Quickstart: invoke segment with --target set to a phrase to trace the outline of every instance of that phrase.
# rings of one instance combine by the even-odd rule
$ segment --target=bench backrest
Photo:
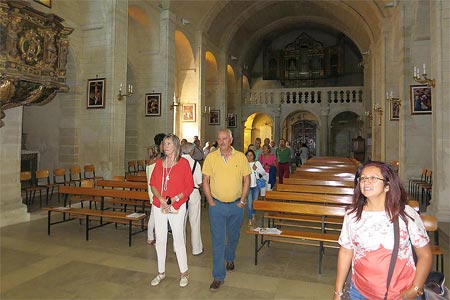
[[[145,182],[147,182],[147,180],[146,176],[127,175],[126,177],[126,181]]]
[[[266,194],[265,199],[271,201],[279,201],[302,202],[307,202],[328,204],[341,205],[347,205],[352,203],[353,195],[331,195],[323,194],[305,193],[291,192],[271,191],[267,191]]]
[[[353,192],[353,188],[338,187],[326,186],[314,186],[300,185],[278,184],[276,189],[279,191],[295,192],[306,193],[328,194],[341,195],[353,195],[354,191]]]
[[[283,181],[286,184],[303,185],[324,186],[346,187],[354,188],[354,182],[352,181],[337,180],[315,179],[303,178],[291,177],[289,178],[284,178]]]
[[[103,180],[102,180],[97,180],[96,185],[99,187],[121,188],[126,189],[140,189],[147,190],[148,186],[146,182],[126,181]]]
[[[143,200],[149,200],[148,192],[144,191],[140,191],[120,190],[114,189],[92,188],[79,187],[67,186],[59,186],[59,193],[63,194],[82,195],[86,195],[100,197],[112,197],[128,199]]]
[[[343,207],[322,205],[313,204],[297,203],[281,202],[261,200],[254,201],[254,209],[260,211],[283,212],[293,214],[301,214],[319,216],[342,217],[345,215],[345,208]]]

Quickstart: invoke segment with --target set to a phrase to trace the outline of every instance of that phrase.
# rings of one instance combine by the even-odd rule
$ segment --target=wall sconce
[[[203,116],[204,115],[209,115],[211,111],[211,107],[209,106],[204,106]]]
[[[368,116],[369,122],[369,127],[372,128],[373,124],[373,116],[372,111],[366,111],[365,114],[367,118]]]
[[[390,91],[390,93],[386,92],[386,100],[387,102],[391,102],[395,104],[396,102],[400,107],[401,105],[401,100],[398,98],[394,98],[393,95],[393,91]]]
[[[423,74],[422,72],[423,80],[421,77],[420,72],[420,68],[414,66],[414,74],[413,79],[417,82],[421,84],[425,84],[429,86],[434,88],[435,86],[435,79],[431,79],[427,77],[426,68],[426,64],[423,64]]]
[[[177,107],[181,104],[180,99],[175,99],[174,97],[174,100],[172,104],[171,104],[169,108],[171,109],[169,110],[175,110],[173,109]]]
[[[123,85],[121,84],[120,84],[118,96],[117,97],[119,101],[123,100],[124,97],[129,97],[133,95],[133,87],[130,83],[128,86],[128,91],[124,94],[122,94],[122,89]]]
[[[378,118],[378,126],[381,126],[382,125],[382,121],[383,109],[377,104],[376,103],[373,107],[373,110],[376,114]]]

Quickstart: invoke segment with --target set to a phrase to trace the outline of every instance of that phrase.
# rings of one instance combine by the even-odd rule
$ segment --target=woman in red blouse
[[[188,271],[186,249],[184,237],[184,220],[186,212],[186,201],[193,190],[194,184],[189,163],[187,160],[181,157],[180,140],[176,135],[170,134],[163,139],[163,149],[166,156],[157,161],[150,180],[150,187],[153,193],[153,207],[152,211],[155,215],[155,233],[158,238],[156,241],[156,248],[158,263],[158,274],[151,282],[152,287],[158,285],[165,277],[165,269],[167,238],[167,222],[169,222],[172,229],[175,250],[181,275],[180,283],[180,287],[184,287],[188,285]]]

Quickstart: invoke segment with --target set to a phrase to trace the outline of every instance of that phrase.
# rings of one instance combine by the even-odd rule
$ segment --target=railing
[[[333,103],[363,103],[363,86],[350,86],[348,87],[336,87],[314,88],[302,88],[280,89],[258,89],[250,90],[244,93],[244,103],[247,104],[298,104]]]

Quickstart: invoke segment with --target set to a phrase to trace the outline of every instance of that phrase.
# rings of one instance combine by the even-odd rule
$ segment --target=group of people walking
[[[180,274],[180,287],[186,287],[189,281],[186,245],[186,215],[190,219],[192,248],[194,256],[203,253],[200,231],[200,186],[209,205],[209,217],[213,259],[211,291],[217,291],[224,282],[227,272],[235,269],[236,252],[246,205],[248,210],[249,225],[254,223],[253,203],[265,189],[258,187],[257,180],[266,177],[270,189],[270,174],[274,168],[283,169],[277,173],[285,175],[284,159],[289,157],[284,140],[280,140],[279,147],[273,155],[269,144],[260,145],[256,140],[254,149],[249,149],[245,154],[232,147],[233,137],[230,130],[222,128],[217,135],[218,151],[210,152],[206,157],[202,166],[192,158],[196,147],[190,143],[181,144],[177,136],[170,134],[162,138],[161,147],[152,147],[150,164],[147,168],[152,205],[148,237],[149,243],[155,244],[158,264],[158,273],[150,283],[156,287],[166,277],[165,270],[168,224],[172,230],[174,250],[177,258]],[[415,299],[423,294],[423,287],[431,266],[431,254],[428,236],[418,213],[407,205],[407,194],[397,174],[386,164],[379,162],[368,162],[361,166],[355,176],[355,186],[353,202],[347,210],[339,240],[340,248],[338,258],[336,284],[334,299],[339,300],[344,294],[343,287],[349,268],[352,275],[349,299]],[[397,262],[390,286],[386,287],[386,275],[391,257]],[[393,257],[394,230],[399,230],[400,238],[398,256]],[[156,241],[151,229],[151,222],[154,222]],[[413,258],[413,252],[417,253],[417,263]],[[394,223],[399,223],[399,229],[395,229]]]

